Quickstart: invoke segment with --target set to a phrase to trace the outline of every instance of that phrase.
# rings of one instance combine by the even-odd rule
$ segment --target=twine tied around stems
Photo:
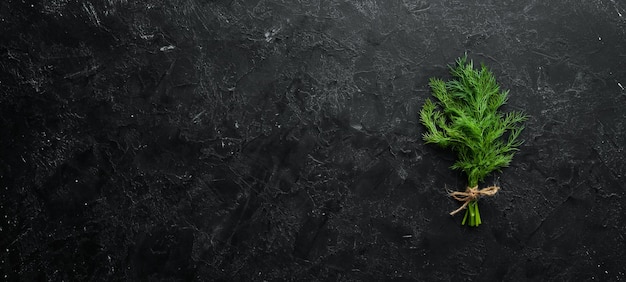
[[[448,194],[452,197],[457,201],[464,202],[462,206],[455,210],[449,213],[450,215],[454,215],[462,210],[467,208],[467,207],[472,201],[476,200],[482,196],[493,196],[497,193],[500,188],[494,185],[495,186],[490,186],[479,190],[477,186],[471,187],[467,187],[465,192],[461,192],[455,191]]]

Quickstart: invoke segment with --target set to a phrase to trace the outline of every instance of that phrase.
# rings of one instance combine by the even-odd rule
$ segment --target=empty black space
[[[615,0],[566,1],[388,0],[227,0],[89,0],[3,0],[0,9],[0,280],[19,281],[587,281],[626,281],[626,160],[626,2]],[[462,215],[447,215],[461,204],[447,196],[446,191],[466,189],[466,176],[449,168],[456,155],[424,143],[418,113],[430,92],[428,78],[450,79],[447,66],[466,53],[476,64],[485,63],[510,96],[502,111],[519,110],[528,114],[522,145],[510,166],[492,174],[481,186],[496,184],[503,189],[495,196],[480,200],[483,223],[478,229],[460,225]]]

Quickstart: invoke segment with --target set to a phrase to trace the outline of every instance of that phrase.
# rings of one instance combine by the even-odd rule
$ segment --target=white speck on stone
[[[622,91],[626,89],[622,86],[622,84],[618,82],[617,84],[622,90]]]
[[[172,45],[167,45],[169,46],[164,46],[159,49],[161,52],[170,51],[176,48],[176,47]]]

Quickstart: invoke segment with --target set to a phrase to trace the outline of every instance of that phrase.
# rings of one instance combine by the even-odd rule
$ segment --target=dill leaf
[[[458,158],[451,168],[461,170],[467,174],[469,187],[474,187],[490,173],[495,170],[508,166],[522,142],[518,139],[523,128],[522,124],[528,117],[524,114],[516,111],[505,113],[498,112],[499,108],[507,102],[509,92],[501,90],[492,73],[484,64],[479,69],[475,69],[472,61],[467,61],[467,55],[456,60],[456,65],[450,67],[450,71],[454,79],[446,82],[437,78],[431,78],[429,82],[435,100],[427,99],[420,113],[420,121],[427,128],[422,138],[429,144],[435,144],[445,148],[449,148],[457,153]]]

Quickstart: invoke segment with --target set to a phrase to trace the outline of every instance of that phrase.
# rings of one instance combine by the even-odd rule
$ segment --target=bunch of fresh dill
[[[460,201],[464,202],[463,206],[450,214],[453,215],[457,212],[468,207],[462,222],[463,226],[469,218],[469,226],[479,226],[482,222],[476,200],[481,196],[495,194],[500,187],[492,186],[478,191],[478,183],[494,170],[508,166],[521,143],[518,138],[523,128],[522,123],[526,120],[526,116],[520,112],[499,113],[498,109],[507,102],[508,91],[501,91],[492,73],[482,64],[480,70],[475,70],[472,61],[467,62],[467,55],[456,60],[456,66],[450,66],[450,71],[454,79],[446,82],[436,78],[431,78],[429,84],[437,101],[427,99],[420,113],[420,119],[427,131],[422,137],[428,143],[433,143],[445,148],[450,148],[458,154],[458,158],[451,168],[464,171],[468,177],[468,186],[465,192],[451,192],[451,196]]]

